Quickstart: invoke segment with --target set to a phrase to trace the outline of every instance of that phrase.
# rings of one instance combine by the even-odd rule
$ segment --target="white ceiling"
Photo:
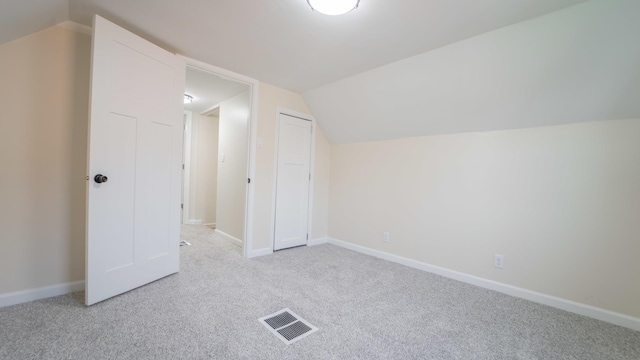
[[[18,1],[6,0],[2,0],[0,7],[0,45],[8,42],[65,21],[69,19],[68,0],[22,0]]]
[[[96,13],[174,52],[281,87],[302,93],[331,143],[345,143],[437,134],[522,128],[587,121],[640,117],[640,40],[640,0],[362,0],[358,9],[344,16],[332,17],[312,12],[304,0],[23,0],[4,3],[0,15],[0,44],[67,20],[90,26]],[[242,91],[230,84],[209,87],[191,79],[186,90],[197,98],[211,98],[191,107],[198,112]],[[224,89],[223,93],[200,95],[201,90]]]
[[[249,91],[249,85],[238,82],[232,80],[228,80],[214,74],[200,70],[191,67],[187,67],[186,74],[186,78],[185,93],[193,96],[193,102],[189,104],[185,104],[185,109],[199,114],[219,104],[223,101],[243,93]]]
[[[336,144],[453,133],[527,128],[590,121],[640,118],[640,4],[639,0],[599,0],[588,2],[531,20],[500,29],[368,71],[303,93],[304,98],[331,143]]]
[[[94,12],[172,51],[288,89],[300,92],[312,89],[376,67],[489,31],[548,13],[585,0],[362,0],[357,10],[342,16],[332,17],[312,12],[304,0],[68,0],[23,0],[19,1],[4,1],[0,15],[0,44],[12,40],[68,19],[90,27]]]

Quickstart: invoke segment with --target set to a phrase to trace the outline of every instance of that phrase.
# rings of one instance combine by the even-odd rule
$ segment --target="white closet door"
[[[94,20],[92,62],[88,181],[86,276],[86,304],[93,304],[177,272],[179,268],[179,248],[183,112],[182,95],[184,88],[185,64],[180,58],[96,15]]]
[[[274,250],[282,249],[306,244],[308,239],[307,235],[310,176],[311,136],[312,126],[311,121],[298,118],[280,113],[279,123],[276,196]]]

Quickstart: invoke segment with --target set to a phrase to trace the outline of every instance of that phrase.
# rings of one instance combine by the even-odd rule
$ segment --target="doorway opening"
[[[255,123],[254,105],[257,82],[216,68],[187,59],[185,90],[185,96],[183,177],[182,208],[182,224],[206,225],[215,230],[217,235],[241,247],[245,257],[249,257],[250,230],[249,232],[251,198],[250,183],[252,172],[252,123]]]

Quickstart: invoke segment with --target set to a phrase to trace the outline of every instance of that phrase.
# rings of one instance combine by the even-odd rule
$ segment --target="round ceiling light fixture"
[[[193,102],[193,96],[186,94],[184,94],[184,104],[187,104]]]
[[[312,10],[328,15],[341,15],[349,12],[357,8],[359,4],[360,0],[307,0],[308,3]]]

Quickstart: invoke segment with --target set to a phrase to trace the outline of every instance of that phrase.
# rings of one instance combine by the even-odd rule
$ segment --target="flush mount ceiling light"
[[[191,95],[185,94],[184,95],[184,104],[187,104],[192,102],[193,101],[193,97]]]
[[[328,15],[339,15],[347,13],[357,8],[359,4],[360,0],[307,0],[308,3],[312,10]]]

